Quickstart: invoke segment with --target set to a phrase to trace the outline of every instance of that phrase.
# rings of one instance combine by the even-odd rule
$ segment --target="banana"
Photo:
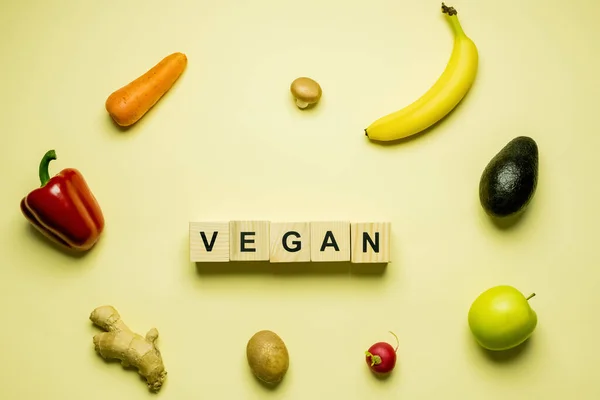
[[[379,141],[391,141],[404,138],[421,132],[438,122],[453,110],[468,92],[474,82],[478,68],[478,51],[476,45],[464,32],[457,16],[457,11],[452,7],[448,7],[442,2],[442,10],[452,29],[454,36],[454,41],[452,53],[445,69],[442,74],[429,90],[413,103],[397,111],[382,117],[374,122],[364,130],[366,135],[370,140]]]

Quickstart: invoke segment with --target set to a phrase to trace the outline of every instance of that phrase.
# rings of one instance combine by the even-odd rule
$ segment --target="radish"
[[[383,342],[378,342],[374,344],[365,352],[367,364],[372,371],[379,374],[386,374],[392,371],[396,365],[397,351],[399,344],[398,338],[391,330],[390,332],[396,339],[396,346],[394,349],[389,343]]]

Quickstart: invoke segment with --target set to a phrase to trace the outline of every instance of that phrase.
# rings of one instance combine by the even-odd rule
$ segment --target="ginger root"
[[[115,308],[111,306],[100,306],[91,313],[89,318],[96,325],[106,331],[93,336],[93,342],[97,353],[105,359],[119,359],[123,367],[136,367],[139,374],[145,378],[149,389],[157,392],[162,386],[167,375],[160,352],[155,343],[159,335],[156,328],[150,329],[144,337],[131,331],[123,321]]]

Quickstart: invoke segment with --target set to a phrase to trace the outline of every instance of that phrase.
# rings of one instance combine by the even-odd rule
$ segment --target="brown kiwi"
[[[248,363],[253,374],[260,380],[268,384],[277,384],[283,379],[289,367],[289,354],[286,346],[282,339],[272,331],[266,330],[261,330],[253,335],[250,339],[247,344],[246,352]]]

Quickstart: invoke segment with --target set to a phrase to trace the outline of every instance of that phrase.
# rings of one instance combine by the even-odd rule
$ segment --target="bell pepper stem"
[[[42,188],[50,179],[49,172],[49,165],[52,160],[56,160],[56,154],[55,150],[50,150],[46,152],[39,165],[39,176]]]

